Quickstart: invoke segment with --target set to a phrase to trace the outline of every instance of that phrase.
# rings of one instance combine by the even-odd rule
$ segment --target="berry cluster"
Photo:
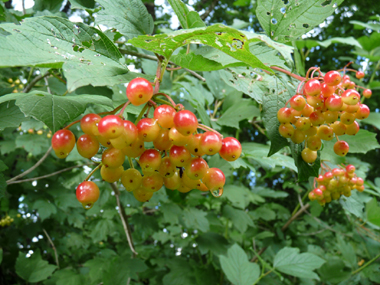
[[[316,188],[309,192],[308,196],[311,201],[316,200],[322,205],[338,199],[343,195],[347,197],[351,197],[351,191],[355,189],[361,192],[364,190],[364,182],[362,178],[356,176],[355,171],[355,166],[351,165],[344,166],[346,167],[335,168],[320,175],[313,181],[317,183]]]
[[[11,223],[15,220],[8,215],[6,216],[0,220],[0,226],[3,227],[11,225]]]
[[[184,110],[183,105],[177,105],[166,95],[173,104],[158,105],[152,100],[153,88],[149,81],[142,78],[136,78],[130,82],[127,88],[127,95],[129,102],[125,104],[119,114],[109,114],[103,117],[97,114],[87,114],[80,121],[80,126],[84,134],[76,141],[73,133],[67,129],[58,130],[52,137],[52,146],[58,158],[64,158],[69,154],[76,144],[79,154],[86,158],[93,158],[102,148],[102,162],[98,167],[103,180],[112,183],[120,179],[126,190],[133,193],[134,197],[139,201],[143,202],[147,201],[164,185],[169,189],[185,193],[193,189],[221,194],[225,183],[225,176],[219,168],[210,168],[202,156],[207,155],[213,155],[217,153],[227,161],[233,161],[239,158],[242,150],[239,141],[232,137],[223,138],[219,133],[206,126],[199,124],[195,114],[188,110]],[[91,208],[99,196],[99,189],[95,183],[90,181],[85,181],[77,187],[77,199],[87,209]],[[144,104],[155,107],[153,118],[144,118],[138,119],[136,124],[122,118],[124,108],[130,103],[137,106]],[[132,158],[137,160],[142,172],[134,168]],[[123,165],[127,157],[131,168],[124,170]],[[145,149],[145,143],[153,142],[154,148]],[[206,132],[198,133],[196,129],[201,129]]]
[[[308,163],[313,163],[317,157],[317,151],[322,147],[322,140],[329,141],[336,137],[337,141],[334,145],[334,152],[340,156],[345,156],[349,150],[349,146],[347,142],[339,140],[338,136],[345,135],[355,135],[359,130],[359,125],[355,119],[361,120],[367,118],[370,112],[369,107],[359,101],[361,97],[359,93],[355,88],[361,88],[351,81],[348,75],[341,76],[340,72],[336,71],[329,71],[323,77],[318,68],[314,68],[311,78],[305,82],[301,82],[295,95],[288,102],[291,108],[285,107],[278,110],[277,117],[280,123],[279,134],[285,138],[290,138],[293,142],[298,144],[305,141],[305,147],[301,154],[304,161]],[[370,98],[372,94],[371,89],[364,89],[362,95],[366,98]],[[359,80],[364,77],[364,73],[360,71],[356,71],[356,76]],[[314,71],[319,71],[319,77],[313,78]],[[303,87],[303,93],[299,92],[301,87]]]

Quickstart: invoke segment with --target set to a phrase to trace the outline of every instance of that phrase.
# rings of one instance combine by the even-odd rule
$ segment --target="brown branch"
[[[37,163],[27,170],[20,174],[6,181],[7,185],[10,182],[17,180],[17,179],[22,177],[28,174],[38,167],[48,156],[50,153],[52,149],[52,146],[50,146],[46,153],[44,155]]]
[[[24,180],[20,180],[12,181],[8,182],[9,180],[7,182],[8,185],[12,184],[16,184],[26,182],[38,180],[50,177],[76,168],[80,168],[84,166],[92,165],[94,163],[89,163],[87,164],[79,165],[66,168],[63,169],[49,174],[37,177],[25,179]]]
[[[39,75],[32,80],[23,90],[23,93],[28,93],[38,81],[39,81],[50,75],[50,73],[48,72],[43,75]]]
[[[60,267],[59,264],[58,256],[56,248],[52,240],[49,235],[45,229],[43,229],[44,232],[47,237],[49,242],[51,246],[54,251],[55,255],[55,260],[58,268]]]
[[[125,54],[134,56],[146,59],[157,61],[157,57],[144,54],[135,52],[133,51],[123,49],[119,49],[122,54]],[[197,73],[191,70],[182,67],[183,69],[191,74],[195,77],[204,82],[206,82],[206,79]],[[173,62],[169,61],[168,63],[172,65],[177,65]]]
[[[200,16],[201,19],[204,20],[206,19],[216,6],[218,2],[218,0],[214,0],[209,7],[206,12],[201,15]]]
[[[133,254],[133,258],[134,257],[138,254],[135,249],[129,224],[128,223],[128,216],[127,216],[123,207],[121,204],[119,196],[120,194],[120,192],[116,184],[114,183],[110,183],[110,184],[112,188],[115,193],[116,200],[119,211],[119,215],[122,222],[127,239],[129,246]]]

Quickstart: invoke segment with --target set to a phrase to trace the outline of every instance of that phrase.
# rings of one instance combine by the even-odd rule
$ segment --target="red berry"
[[[203,177],[206,173],[209,168],[208,164],[207,163],[204,159],[200,157],[196,157],[196,158],[191,159],[189,163],[186,165],[185,170],[186,175],[190,178],[195,180],[202,179]]]
[[[74,147],[75,145],[75,137],[73,133],[69,130],[65,129],[55,132],[52,138],[52,147],[55,152],[55,153],[59,158],[63,158],[67,157]]]
[[[114,148],[110,148],[106,150],[105,150],[102,155],[102,162],[105,167],[109,167],[114,168],[121,166],[124,162],[125,158],[124,152],[123,154],[122,150]]]
[[[347,142],[340,140],[341,141],[337,141],[334,145],[334,151],[337,155],[342,156],[346,156],[349,150],[349,146]]]
[[[346,127],[347,129],[346,125],[345,125],[341,122],[339,121],[338,121],[334,122],[334,123],[330,125],[334,132],[336,136],[340,136],[345,134],[346,132]]]
[[[158,135],[158,136],[153,142],[155,148],[161,151],[168,150],[170,149],[173,144],[171,140],[169,138],[169,130],[167,129],[161,129]]]
[[[293,110],[301,111],[303,110],[306,104],[305,98],[301,95],[294,95],[289,101],[291,108],[295,109]]]
[[[334,94],[334,93],[336,89],[336,87],[334,86],[330,86],[325,83],[324,82],[321,86],[321,92],[323,96],[323,97],[327,98]]]
[[[347,126],[348,125],[353,124],[356,118],[355,114],[350,113],[346,112],[343,112],[340,116],[340,121]]]
[[[227,137],[222,140],[222,147],[219,153],[220,156],[227,161],[233,161],[237,160],[240,156],[242,151],[242,148],[240,142],[236,139],[232,137]]]
[[[146,142],[151,142],[155,140],[158,137],[160,129],[159,125],[158,125],[156,120],[151,118],[143,118],[145,119],[141,119],[137,124],[137,126],[138,134],[139,138]]]
[[[323,191],[321,189],[317,188],[316,187],[313,191],[317,200],[322,200],[324,195],[323,196]]]
[[[339,112],[337,111],[326,111],[325,113],[324,111],[324,116],[325,122],[329,124],[332,123],[336,122],[337,121],[339,116]]]
[[[185,136],[187,136],[193,133],[197,130],[198,124],[198,122],[196,116],[190,111],[186,110],[182,110],[182,111],[177,112],[174,117],[174,125],[178,132]]]
[[[367,105],[363,104],[361,104],[360,103],[359,108],[356,113],[356,118],[360,120],[368,118],[369,114],[370,114],[370,110]]]
[[[346,171],[349,173],[354,173],[356,169],[355,166],[350,164],[351,165],[347,165],[346,167]]]
[[[292,109],[290,108],[283,107],[278,110],[277,115],[278,121],[281,123],[289,123],[291,122],[293,118]]]
[[[89,158],[93,157],[98,152],[99,148],[99,143],[95,136],[85,134],[81,136],[80,136],[77,141],[77,148],[78,152],[82,157]]]
[[[189,141],[189,137],[187,136],[185,136],[178,132],[176,128],[174,127],[170,129],[169,134],[169,138],[173,145],[179,146],[183,146],[187,144]]]
[[[316,136],[312,136],[308,137],[306,145],[310,150],[316,151],[320,149],[321,149],[322,143],[321,139],[320,137],[315,135]]]
[[[329,141],[333,139],[334,137],[334,132],[332,128],[326,125],[323,125],[318,128],[317,134],[322,140]]]
[[[98,126],[98,124],[101,119],[101,117],[100,116],[96,114],[91,113],[86,115],[81,119],[80,124],[82,130],[85,134],[94,135],[96,136],[99,135]]]
[[[306,105],[302,111],[302,115],[305,117],[309,117],[312,112],[314,112],[314,108],[311,105],[307,104]]]
[[[78,185],[76,189],[76,195],[77,199],[82,205],[85,209],[89,209],[92,208],[93,204],[98,200],[100,193],[98,186],[95,183],[91,181],[85,181]]]
[[[369,98],[372,96],[372,91],[369,89],[364,89],[362,94],[363,94],[364,97],[368,99]]]
[[[168,105],[159,105],[154,111],[154,117],[157,121],[160,126],[164,128],[171,128],[174,126],[174,122],[173,120],[176,113],[175,109],[172,107]]]
[[[191,157],[191,155],[189,151],[185,147],[179,146],[172,146],[171,150],[170,148],[169,156],[172,163],[177,167],[183,167],[190,161]]]
[[[289,123],[285,123],[287,124],[281,124],[279,127],[279,132],[282,137],[287,138],[291,138],[294,134],[294,130],[293,126]]]
[[[216,168],[210,168],[205,175],[202,180],[202,181],[210,191],[218,190],[223,188],[225,183],[225,176],[224,174],[220,169]]]
[[[123,133],[124,129],[123,121],[119,116],[113,115],[108,115],[104,117],[99,121],[98,126],[99,135],[104,137],[108,139],[112,139],[117,137],[121,135]]]
[[[172,177],[175,173],[177,169],[176,167],[171,161],[169,157],[166,157],[161,160],[161,163],[158,170],[159,174],[164,178],[168,178]]]
[[[203,132],[200,143],[200,151],[208,155],[213,155],[217,153],[221,150],[222,146],[222,141],[219,135],[214,132],[208,131],[204,133]]]
[[[350,89],[345,91],[344,91],[341,96],[344,103],[348,105],[354,105],[358,103],[360,99],[360,95],[356,90]]]
[[[148,176],[146,175],[142,178],[141,187],[145,190],[149,192],[155,192],[159,190],[160,190],[163,185],[163,179],[159,174],[155,173],[150,173]]]
[[[143,152],[140,157],[139,162],[141,169],[144,174],[154,172],[159,169],[161,162],[161,154],[155,149],[148,149]]]
[[[364,78],[365,75],[363,71],[357,71],[355,75],[357,79],[361,79]]]
[[[349,125],[345,125],[346,128],[345,133],[345,134],[350,135],[356,135],[358,132],[360,128],[358,122],[354,121],[353,123]]]
[[[195,156],[203,156],[205,153],[201,151],[200,146],[202,134],[194,134],[187,138],[187,148],[190,152],[192,154]]]
[[[127,96],[130,101],[133,105],[138,106],[147,102],[152,98],[153,94],[153,88],[149,81],[143,78],[136,78],[132,80],[131,80],[128,85],[126,91]]]
[[[310,119],[307,117],[301,117],[299,118],[298,118],[295,124],[295,126],[298,130],[305,131],[309,129],[310,129],[311,125]]]
[[[321,95],[311,96],[307,95],[307,103],[312,106],[312,107],[316,109],[322,107],[324,102],[324,97]]]
[[[306,94],[307,95],[312,96],[316,96],[320,94],[321,92],[321,85],[319,81],[320,80],[315,79],[311,79],[307,81],[304,86],[304,91]]]
[[[314,111],[314,112],[310,114],[309,118],[313,126],[319,126],[323,124],[325,122],[324,115],[323,113],[318,111]]]
[[[324,77],[324,82],[329,86],[336,86],[340,83],[342,79],[340,73],[336,71],[330,71],[326,73]]]
[[[326,99],[325,102],[325,106],[326,106],[328,110],[333,111],[338,111],[342,108],[343,104],[342,98],[340,96],[334,95],[332,95]]]

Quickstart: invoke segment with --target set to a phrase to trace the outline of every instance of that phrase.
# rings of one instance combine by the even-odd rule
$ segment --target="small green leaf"
[[[259,278],[260,274],[260,268],[258,264],[254,263],[250,263],[246,254],[242,248],[239,245],[235,244],[227,250],[227,256],[219,256],[220,261],[223,271],[230,282],[235,285],[242,285],[253,284]]]
[[[55,205],[47,201],[43,200],[38,200],[34,203],[33,208],[37,209],[38,213],[39,218],[40,216],[41,221],[45,220],[45,219],[50,217],[52,214],[56,214],[57,212]]]
[[[28,282],[34,283],[42,281],[47,279],[53,272],[57,267],[57,266],[49,264],[48,262],[42,259],[39,251],[35,251],[31,257],[27,258],[23,252],[20,252],[16,261],[15,270],[18,276],[19,276],[24,280]]]
[[[273,267],[277,270],[286,274],[302,278],[315,279],[320,280],[317,274],[312,271],[316,269],[320,268],[325,261],[316,255],[309,253],[298,253],[301,251],[297,248],[286,247],[278,251],[274,259]]]
[[[138,278],[137,273],[142,272],[148,269],[143,260],[136,258],[132,259],[128,256],[124,255],[125,256],[119,256],[115,258],[109,271],[104,277],[104,284],[106,285],[123,284],[127,284],[129,278],[135,279]]]
[[[359,21],[353,20],[349,22],[349,23],[354,25],[354,29],[367,29],[365,28],[372,30],[379,31],[380,29],[380,24],[378,23],[366,23]]]
[[[242,233],[243,233],[247,230],[248,226],[254,226],[252,219],[250,217],[247,212],[242,210],[236,209],[226,204],[223,208],[223,216],[232,220],[233,224],[233,225],[236,229]]]
[[[338,259],[329,259],[319,270],[320,275],[322,279],[332,283],[333,284],[337,284],[343,281],[348,279],[352,272],[348,271],[344,271],[345,265],[342,260]]]
[[[198,236],[196,239],[196,241],[199,247],[199,249],[202,255],[207,253],[209,251],[216,255],[225,254],[227,250],[228,242],[222,235],[215,233],[211,232],[207,232]]]
[[[178,218],[181,214],[182,212],[181,208],[177,205],[172,203],[164,203],[166,204],[162,204],[162,205],[160,208],[164,216],[164,221],[171,224],[177,224],[178,222]]]
[[[203,211],[196,208],[188,208],[190,209],[185,209],[183,212],[183,219],[186,226],[192,229],[197,229],[202,231],[203,232],[207,232],[209,229],[209,223],[206,217],[207,213]]]
[[[94,9],[95,7],[95,1],[93,0],[70,0],[71,5],[71,9]]]
[[[251,118],[260,116],[260,111],[258,107],[254,106],[250,100],[241,100],[240,102],[227,109],[218,120],[217,123],[222,126],[226,126],[235,128],[239,129],[239,122],[248,119],[253,119]]]
[[[351,195],[349,198],[343,197],[339,200],[340,203],[345,210],[358,217],[359,218],[364,218],[363,211],[365,206],[363,201],[362,201],[357,193],[357,191],[352,191]]]
[[[380,227],[380,208],[378,205],[376,198],[372,198],[372,200],[366,204],[366,212],[367,218],[369,222]]]
[[[245,209],[248,205],[250,201],[250,192],[248,188],[241,186],[231,185],[227,185],[224,187],[223,196],[221,197],[228,199],[232,204],[234,206],[241,209]]]
[[[6,190],[7,186],[6,180],[3,173],[0,173],[0,199],[2,199],[5,195]]]
[[[197,12],[193,11],[190,12],[186,5],[181,1],[179,0],[168,0],[169,3],[173,9],[177,16],[183,29],[188,29],[200,27],[205,27],[204,23]]]
[[[303,160],[301,153],[304,148],[304,144],[296,144],[290,141],[290,145],[295,164],[298,169],[298,181],[307,181],[309,177],[318,177],[319,173],[320,165],[320,153],[318,150],[318,156],[316,160],[311,164],[308,163]]]
[[[23,113],[21,112],[19,107],[15,106],[15,102],[8,102],[6,103],[0,104],[0,130],[2,130],[5,128],[10,127],[17,128],[23,121],[27,120],[27,119]]]

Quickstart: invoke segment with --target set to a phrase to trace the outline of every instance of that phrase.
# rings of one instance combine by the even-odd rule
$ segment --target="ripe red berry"
[[[302,131],[306,131],[306,130],[310,129],[311,125],[310,119],[307,117],[302,117],[298,118],[295,124],[294,124],[297,129]]]
[[[126,90],[126,94],[129,100],[133,105],[138,106],[147,102],[152,98],[153,94],[153,88],[149,81],[143,78],[136,78],[132,80],[131,80],[128,85]]]
[[[159,169],[161,162],[161,154],[155,149],[148,149],[143,152],[140,157],[139,162],[141,169],[144,174],[154,172]]]
[[[327,98],[334,94],[334,93],[336,89],[336,87],[334,86],[330,86],[325,83],[324,82],[321,86],[321,92],[323,96],[323,97]]]
[[[310,114],[309,118],[313,126],[319,126],[323,124],[325,122],[324,115],[322,112],[318,111],[314,111],[314,112]]]
[[[143,118],[145,119],[141,119],[137,124],[137,126],[138,134],[139,138],[146,142],[151,142],[155,140],[158,137],[160,129],[156,119],[148,118]]]
[[[217,153],[221,150],[222,146],[222,140],[218,134],[214,132],[208,131],[204,133],[203,132],[200,143],[200,151],[208,155],[213,155]]]
[[[294,133],[294,129],[292,125],[289,123],[285,123],[287,124],[281,124],[279,127],[279,132],[282,137],[286,138],[290,138],[292,137]]]
[[[334,151],[337,155],[342,156],[346,156],[349,150],[349,146],[347,142],[340,140],[341,141],[337,141],[334,145]]]
[[[177,167],[183,167],[190,161],[191,157],[191,155],[188,149],[184,147],[180,146],[172,146],[171,150],[170,148],[169,156],[172,163]]]
[[[334,137],[334,132],[332,128],[326,125],[323,125],[318,128],[317,134],[322,140],[329,141],[333,139]]]
[[[110,148],[106,150],[105,150],[102,155],[102,162],[105,167],[109,167],[114,168],[121,166],[124,162],[125,158],[124,152],[123,154],[122,150],[114,148]]]
[[[205,153],[201,151],[200,146],[202,134],[194,134],[187,138],[187,148],[190,152],[192,154],[195,156],[201,156],[205,155]]]
[[[329,86],[336,86],[340,83],[342,79],[340,73],[336,71],[330,71],[326,73],[324,77],[324,82]]]
[[[350,164],[346,166],[346,171],[349,173],[354,173],[356,169],[354,165]]]
[[[365,75],[363,71],[357,71],[355,75],[357,79],[361,79],[364,78]]]
[[[369,98],[372,96],[372,91],[369,89],[364,89],[362,94],[363,94],[364,97],[368,99]]]
[[[174,125],[178,132],[185,136],[187,136],[193,133],[197,130],[198,124],[198,122],[196,116],[190,111],[186,110],[182,110],[182,111],[177,112],[174,117]]]
[[[321,189],[317,188],[316,187],[313,191],[317,200],[322,200],[324,195],[323,196],[323,191]]]
[[[207,163],[204,159],[200,157],[196,157],[196,158],[191,159],[185,168],[185,172],[188,177],[195,180],[202,179],[203,177],[206,173],[209,168],[208,164]]]
[[[339,111],[343,105],[343,102],[341,97],[336,95],[331,95],[330,97],[326,98],[325,102],[325,106],[326,106],[328,110],[333,111]]]
[[[77,148],[78,152],[82,157],[89,158],[93,157],[98,152],[99,148],[99,143],[95,136],[86,134],[85,134],[81,136],[80,136],[77,141]]]
[[[237,160],[240,156],[242,151],[242,148],[240,142],[236,139],[232,137],[227,137],[222,140],[222,147],[220,151],[219,150],[219,155],[224,159],[228,161],[233,161]]]
[[[160,190],[163,185],[163,178],[157,173],[151,173],[148,175],[144,175],[141,182],[141,187],[145,190],[149,192],[155,192],[159,190]]]
[[[367,105],[363,104],[360,104],[358,109],[356,113],[356,118],[360,120],[368,118],[369,114],[370,114],[370,110]]]
[[[218,190],[223,188],[225,183],[225,176],[224,174],[220,169],[216,168],[210,168],[205,175],[202,180],[202,181],[210,191]]]
[[[169,138],[173,145],[179,146],[183,146],[187,144],[189,141],[189,137],[187,136],[185,136],[178,132],[176,128],[174,127],[170,129],[169,134]]]
[[[360,99],[360,95],[357,91],[352,89],[347,89],[349,90],[344,91],[341,96],[343,102],[348,105],[354,105],[358,103]]]
[[[86,115],[81,119],[80,124],[80,126],[82,130],[85,134],[94,135],[96,136],[99,135],[98,126],[99,120],[100,122],[101,118],[100,116],[96,114],[91,113]]]
[[[124,129],[123,121],[119,116],[113,115],[108,115],[104,117],[99,121],[98,126],[99,135],[105,137],[103,138],[111,139],[115,138],[119,136],[123,133]]]
[[[75,137],[73,133],[69,130],[65,129],[55,132],[52,138],[52,147],[55,152],[55,153],[59,158],[63,158],[67,157],[74,147],[75,145]]]
[[[293,110],[301,111],[303,110],[306,104],[305,98],[301,95],[294,95],[289,101],[291,108],[295,109]]]
[[[158,172],[163,178],[168,178],[172,177],[175,173],[177,169],[176,167],[171,161],[169,157],[166,157],[161,160],[161,163],[159,167]]]
[[[83,182],[77,186],[76,191],[76,195],[77,199],[82,205],[85,209],[89,209],[92,208],[93,204],[98,200],[100,193],[98,186],[93,182],[91,181],[85,181]]]
[[[176,113],[175,109],[172,107],[168,105],[159,105],[154,111],[154,117],[157,121],[160,126],[164,128],[171,128],[174,126],[174,122],[173,120]]]
[[[321,85],[319,81],[320,80],[315,79],[311,79],[307,81],[304,86],[304,91],[306,94],[307,95],[312,96],[316,96],[320,94],[321,92]]]
[[[167,129],[161,129],[158,135],[158,136],[153,142],[155,148],[161,151],[168,150],[170,149],[173,144],[169,137],[169,130]]]
[[[280,108],[277,113],[277,118],[280,123],[290,123],[292,120],[294,115],[292,113],[292,109],[290,108],[282,107],[284,108]]]
[[[350,135],[356,135],[358,132],[360,128],[358,122],[354,121],[353,123],[349,125],[345,125],[346,127],[345,134]]]
[[[307,103],[302,111],[302,115],[305,117],[309,117],[312,112],[314,112],[314,108],[308,104]]]

